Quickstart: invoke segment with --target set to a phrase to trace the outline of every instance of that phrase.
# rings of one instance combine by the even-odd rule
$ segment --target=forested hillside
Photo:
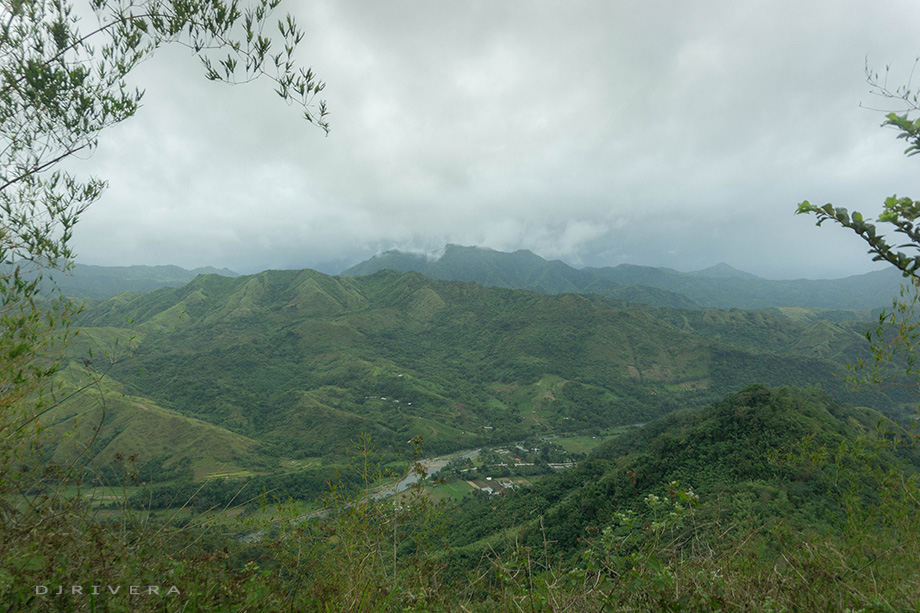
[[[680,407],[709,402],[751,383],[820,385],[842,398],[852,399],[837,376],[846,359],[866,352],[859,322],[799,321],[777,313],[653,308],[594,295],[551,295],[432,280],[415,273],[382,272],[366,277],[338,278],[307,270],[269,272],[233,278],[204,274],[182,288],[165,288],[143,295],[124,295],[90,307],[80,315],[81,335],[75,348],[76,358],[117,346],[122,355],[105,375],[126,388],[140,406],[148,403],[256,442],[249,467],[265,470],[265,458],[336,458],[362,433],[371,434],[380,446],[394,451],[419,434],[432,454],[540,435],[588,431],[648,421]],[[883,396],[870,399],[886,412],[897,411],[901,401]]]
[[[499,582],[503,569],[512,583],[515,571],[529,564],[541,570],[535,591],[550,599],[561,584],[580,595],[582,606],[620,609],[709,610],[757,609],[763,602],[782,610],[846,609],[847,604],[877,602],[881,611],[910,607],[918,589],[916,515],[912,513],[920,458],[915,449],[891,447],[884,442],[899,429],[874,411],[842,406],[821,391],[753,386],[709,406],[678,411],[603,445],[578,467],[526,489],[503,495],[500,502],[485,496],[466,498],[453,518],[451,561],[456,567],[477,566],[482,559],[502,559],[507,566],[491,569]]]
[[[711,515],[726,526],[740,524],[751,526],[782,519],[798,529],[831,527],[844,511],[816,470],[808,471],[786,464],[779,454],[791,451],[805,439],[813,449],[834,449],[861,436],[874,435],[877,424],[885,418],[873,410],[845,407],[821,391],[796,388],[769,389],[754,385],[711,405],[678,410],[597,447],[588,460],[561,476],[546,479],[531,489],[506,495],[500,517],[494,517],[487,502],[471,500],[465,505],[470,523],[456,532],[456,544],[474,543],[511,522],[522,522],[535,506],[547,524],[538,532],[532,523],[525,523],[526,542],[534,546],[545,537],[559,550],[575,552],[589,527],[615,524],[617,511],[645,512],[644,498],[652,493],[664,497],[667,484],[678,483],[696,494],[701,502],[698,512]],[[878,459],[889,467],[898,461],[888,454]],[[912,465],[920,466],[920,456],[907,454]],[[762,504],[754,508],[752,495],[758,495]]]
[[[301,269],[243,276],[199,275],[188,284],[92,302],[78,315],[67,368],[56,374],[55,401],[43,418],[51,441],[43,449],[50,466],[80,466],[67,495],[88,514],[85,531],[101,530],[110,519],[129,523],[98,556],[126,555],[164,576],[180,554],[193,556],[175,587],[201,603],[226,602],[225,585],[263,607],[313,609],[333,601],[340,610],[374,609],[505,610],[540,602],[559,610],[703,610],[749,608],[768,601],[787,611],[912,602],[920,584],[911,570],[892,582],[892,569],[917,568],[915,539],[918,458],[904,430],[912,397],[899,389],[857,394],[843,384],[846,362],[871,355],[858,313],[784,307],[757,311],[653,307],[593,294],[544,294],[388,271],[341,278]],[[34,577],[47,563],[20,551],[18,577]],[[79,541],[57,536],[56,549],[74,548]]]

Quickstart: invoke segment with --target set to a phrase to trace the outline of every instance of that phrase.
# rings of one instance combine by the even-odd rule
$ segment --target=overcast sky
[[[327,138],[274,95],[268,81],[234,88],[204,81],[199,63],[184,49],[168,49],[136,70],[133,81],[147,92],[137,116],[103,134],[98,151],[79,167],[109,180],[110,190],[83,218],[75,233],[78,261],[92,265],[175,264],[189,268],[210,265],[247,273],[270,268],[313,268],[333,273],[386,249],[435,251],[446,243],[526,250],[578,266],[628,263],[697,270],[722,262],[770,278],[839,277],[875,269],[861,241],[844,230],[792,214],[798,201],[831,202],[875,216],[889,194],[920,196],[920,160],[906,158],[893,130],[880,128],[883,113],[859,107],[887,104],[871,94],[865,79],[865,61],[880,72],[891,64],[890,84],[906,83],[920,48],[920,3],[909,1],[786,0],[717,2],[638,1],[286,1],[281,8],[292,11],[307,34],[298,57],[325,81],[332,131]]]

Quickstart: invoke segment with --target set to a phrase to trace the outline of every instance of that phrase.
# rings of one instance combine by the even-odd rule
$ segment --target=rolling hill
[[[615,267],[587,268],[583,271],[612,282],[642,284],[659,289],[680,293],[707,307],[718,308],[762,309],[772,307],[802,307],[839,310],[864,310],[889,306],[890,299],[898,294],[903,276],[894,268],[838,279],[822,280],[768,280],[735,270],[725,264],[697,272],[683,273],[670,269],[623,264]]]
[[[63,400],[49,415],[50,430],[56,443],[49,448],[51,458],[58,462],[69,463],[79,457],[86,461],[92,475],[103,474],[110,485],[113,481],[110,467],[115,456],[126,458],[137,456],[137,461],[132,463],[143,480],[160,480],[173,477],[188,477],[200,479],[216,473],[231,474],[248,474],[247,468],[263,467],[257,441],[212,424],[163,408],[148,398],[132,395],[120,384],[110,378],[98,378],[83,366],[72,363],[65,372],[59,375],[58,397]]]

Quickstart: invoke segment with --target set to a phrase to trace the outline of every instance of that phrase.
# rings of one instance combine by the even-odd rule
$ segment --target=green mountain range
[[[540,435],[593,430],[646,421],[680,408],[710,402],[754,382],[770,385],[820,385],[840,398],[854,399],[837,376],[846,360],[865,354],[864,323],[786,316],[780,311],[733,311],[654,308],[592,294],[550,295],[386,271],[363,277],[333,277],[305,270],[268,272],[236,277],[202,274],[186,285],[142,294],[127,293],[89,306],[80,316],[81,333],[74,357],[105,368],[111,394],[121,394],[119,421],[189,419],[202,449],[212,449],[214,436],[238,443],[219,443],[228,453],[190,458],[198,476],[208,466],[223,463],[255,472],[281,470],[289,460],[332,461],[363,433],[370,433],[385,451],[403,449],[410,438],[422,435],[431,454]],[[905,399],[873,396],[861,399],[892,413],[900,411]],[[167,466],[184,462],[189,453],[177,447]]]
[[[436,257],[397,251],[387,251],[342,272],[341,276],[362,276],[386,269],[403,272],[416,271],[434,279],[472,281],[489,286],[531,290],[548,294],[571,293],[594,293],[649,305],[688,309],[699,308],[719,308],[762,309],[772,307],[800,307],[839,310],[865,310],[888,306],[889,299],[898,293],[901,280],[899,273],[893,269],[833,280],[769,280],[739,271],[723,263],[698,272],[682,273],[672,269],[623,264],[615,267],[577,269],[557,260],[548,261],[527,250],[506,253],[484,248],[449,245]]]
[[[186,285],[89,301],[80,315],[69,365],[59,374],[45,415],[46,459],[80,467],[83,485],[62,485],[94,518],[86,530],[131,523],[154,533],[158,553],[200,543],[194,574],[170,559],[168,568],[192,577],[193,590],[218,569],[244,579],[247,601],[262,607],[269,595],[310,590],[292,609],[306,610],[361,592],[345,609],[388,608],[498,610],[758,610],[765,603],[776,610],[903,610],[916,601],[917,582],[904,583],[905,569],[917,568],[917,452],[897,423],[908,421],[916,400],[896,389],[856,394],[844,386],[845,363],[869,356],[860,312],[786,306],[757,310],[655,307],[592,293],[543,293],[385,270],[364,276],[335,277],[304,269],[242,276],[198,275]],[[409,466],[444,468],[407,492],[397,493],[395,483]],[[415,464],[406,456],[421,443],[430,458]],[[721,268],[705,278],[751,280]],[[21,556],[25,570],[45,562]],[[391,482],[377,467],[395,470]]]
[[[653,287],[607,280],[591,273],[578,270],[558,260],[548,261],[527,250],[506,253],[484,248],[447,245],[442,254],[435,258],[419,254],[388,251],[341,272],[340,276],[363,276],[383,270],[392,270],[400,272],[418,272],[432,279],[476,282],[486,286],[529,290],[547,294],[580,293],[593,293],[640,303],[678,308],[699,308],[699,304],[683,295]]]
[[[890,298],[897,296],[903,276],[894,268],[838,279],[824,280],[767,280],[735,270],[724,264],[697,272],[683,273],[670,269],[623,264],[616,267],[588,268],[582,270],[616,283],[637,283],[682,294],[708,307],[719,308],[761,309],[771,307],[801,307],[843,310],[863,310],[889,306]]]

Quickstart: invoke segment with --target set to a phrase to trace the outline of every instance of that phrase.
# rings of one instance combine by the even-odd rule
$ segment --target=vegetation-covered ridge
[[[522,559],[543,569],[542,598],[552,592],[552,583],[589,577],[592,569],[602,571],[587,602],[620,610],[845,610],[912,610],[920,593],[917,504],[919,453],[909,442],[911,436],[873,410],[843,406],[819,390],[753,386],[709,406],[675,412],[604,444],[578,467],[528,488],[503,495],[500,501],[481,496],[463,501],[452,536],[454,564],[473,564],[491,554],[504,562]],[[584,589],[585,583],[571,582],[571,589]]]
[[[68,157],[94,149],[101,131],[134,115],[143,92],[125,87],[130,70],[164,44],[178,42],[195,51],[209,79],[238,82],[266,76],[282,98],[302,109],[306,120],[328,131],[325,105],[311,103],[324,85],[292,59],[304,35],[290,16],[268,24],[276,0],[257,0],[244,7],[221,0],[92,2],[99,26],[83,36],[67,2],[18,1],[3,3],[0,131],[9,143],[0,158],[0,497],[0,605],[4,610],[115,611],[512,611],[915,610],[920,599],[920,527],[917,434],[873,411],[839,403],[847,394],[833,373],[853,359],[864,383],[899,386],[907,395],[853,396],[899,417],[918,388],[916,283],[866,332],[848,316],[786,306],[760,312],[650,308],[593,294],[550,295],[390,272],[347,280],[307,271],[270,272],[238,278],[202,274],[183,287],[123,294],[85,309],[43,293],[42,273],[69,268],[73,227],[106,186],[101,179],[80,180],[57,166]],[[920,201],[891,197],[880,218],[912,242],[892,247],[861,214],[803,202],[798,210],[845,225],[867,240],[874,254],[914,278],[920,268]],[[434,483],[421,460],[423,443],[434,453],[466,448]],[[888,119],[915,152],[920,148],[920,121],[892,113]],[[620,435],[573,468],[563,443],[588,451],[589,440]],[[498,485],[488,472],[525,469],[531,472]],[[754,282],[721,267],[698,277]],[[857,280],[840,291],[884,296]],[[909,87],[897,90],[912,113],[920,108]],[[682,297],[640,288],[639,293],[670,301]],[[327,492],[320,504],[302,504],[321,488]],[[145,475],[169,483],[150,488]],[[469,474],[496,486],[466,482]]]
[[[417,273],[382,272],[366,277],[342,278],[306,270],[268,272],[233,278],[204,274],[182,288],[163,288],[144,295],[124,295],[89,307],[79,317],[83,339],[75,354],[84,356],[94,342],[131,345],[130,355],[108,371],[132,396],[260,442],[260,455],[298,459],[335,456],[362,433],[369,433],[386,449],[404,448],[408,439],[421,434],[432,454],[532,436],[596,429],[647,421],[681,406],[711,401],[756,380],[769,384],[823,385],[842,397],[848,394],[835,375],[848,357],[865,351],[860,325],[854,321],[800,320],[769,312],[656,309],[593,295],[551,295],[429,279]],[[901,405],[881,396],[881,407],[891,411]]]
[[[200,274],[216,274],[233,277],[239,274],[225,268],[201,267],[189,270],[178,266],[98,266],[82,264],[75,264],[68,272],[54,275],[54,282],[58,290],[67,297],[78,298],[106,299],[126,291],[141,292],[149,292],[161,287],[174,287],[184,285]]]
[[[870,440],[899,428],[874,410],[844,406],[819,389],[783,388],[771,389],[756,384],[709,406],[678,410],[602,444],[575,469],[542,481],[531,489],[508,495],[503,503],[503,515],[492,519],[486,504],[470,516],[476,518],[455,533],[458,538],[474,543],[505,523],[530,516],[533,509],[545,517],[544,527],[528,532],[530,540],[549,538],[557,549],[574,552],[581,544],[589,527],[613,524],[617,513],[629,509],[642,512],[644,498],[650,494],[662,495],[664,486],[675,481],[692,488],[705,504],[700,508],[715,513],[726,526],[738,521],[750,526],[780,519],[793,523],[797,529],[829,529],[843,512],[817,470],[805,470],[784,456],[804,447],[825,453],[861,439]],[[920,456],[911,451],[899,459],[888,453],[879,455],[880,466],[905,468],[912,475],[920,464]],[[477,508],[475,501],[468,508]]]

